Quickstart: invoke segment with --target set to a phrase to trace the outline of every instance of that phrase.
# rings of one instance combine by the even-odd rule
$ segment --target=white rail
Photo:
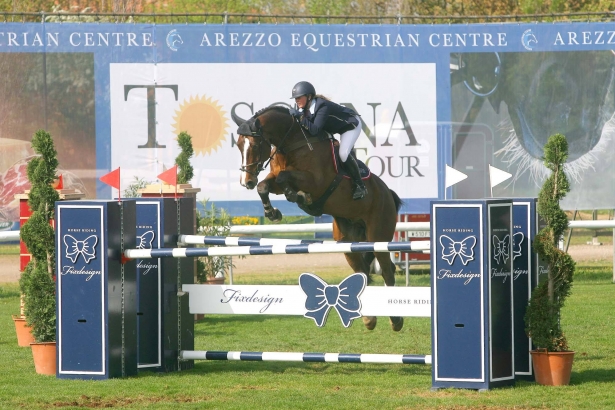
[[[20,231],[3,231],[5,232],[0,232],[0,242],[2,242],[19,241],[20,237]]]
[[[260,234],[283,233],[315,233],[332,232],[332,223],[320,223],[316,224],[287,224],[265,225],[243,225],[231,226],[230,230],[230,234]],[[430,222],[399,222],[396,227],[396,231],[430,231]]]

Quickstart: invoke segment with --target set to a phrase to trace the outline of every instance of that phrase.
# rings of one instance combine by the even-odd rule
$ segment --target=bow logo
[[[522,251],[522,247],[521,246],[524,240],[524,233],[522,232],[518,232],[513,235],[513,260],[520,256],[521,256]]]
[[[439,239],[440,244],[442,247],[442,259],[446,260],[449,265],[453,265],[454,260],[458,256],[464,266],[470,261],[474,260],[474,254],[473,249],[476,244],[476,236],[469,236],[458,242],[445,235],[441,235]]]
[[[138,241],[137,248],[140,249],[152,249],[152,242],[154,238],[154,231],[150,230],[144,233],[140,236],[137,236]]]
[[[500,241],[498,237],[495,234],[492,238],[494,253],[494,260],[499,264],[506,263],[509,257],[510,235],[506,235],[503,240]]]
[[[359,297],[366,285],[367,281],[365,274],[361,273],[356,273],[347,277],[338,285],[329,285],[317,276],[310,273],[302,273],[299,278],[299,284],[306,296],[305,307],[307,311],[303,316],[313,319],[318,327],[322,327],[326,321],[327,316],[331,308],[336,310],[343,324],[346,328],[352,324],[352,320],[361,316],[361,303]]]
[[[66,247],[66,257],[70,259],[72,263],[75,263],[81,254],[86,263],[88,263],[96,257],[95,248],[99,239],[96,235],[92,235],[81,241],[77,239],[70,235],[64,235],[63,240]]]

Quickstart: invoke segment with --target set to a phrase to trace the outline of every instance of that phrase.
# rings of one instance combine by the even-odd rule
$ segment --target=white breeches
[[[340,135],[340,143],[339,152],[342,162],[346,162],[349,155],[354,146],[354,145],[360,134],[362,129],[362,125],[360,117],[358,115],[354,117],[358,120],[358,125],[354,129],[347,131]]]

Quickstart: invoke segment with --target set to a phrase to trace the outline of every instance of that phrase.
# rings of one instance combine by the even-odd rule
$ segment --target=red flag
[[[157,176],[157,178],[166,183],[170,185],[177,185],[177,165],[175,165],[175,166]]]
[[[120,188],[120,170],[119,166],[116,170],[112,171],[111,172],[100,177],[100,181],[115,188],[119,190]]]
[[[52,188],[59,190],[64,189],[63,181],[63,177],[61,173],[52,185],[54,187]]]

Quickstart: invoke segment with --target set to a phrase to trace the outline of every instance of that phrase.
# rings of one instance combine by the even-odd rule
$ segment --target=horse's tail
[[[393,197],[396,209],[396,212],[399,212],[400,209],[403,204],[403,202],[400,198],[396,193],[396,192],[390,189],[389,190]]]

